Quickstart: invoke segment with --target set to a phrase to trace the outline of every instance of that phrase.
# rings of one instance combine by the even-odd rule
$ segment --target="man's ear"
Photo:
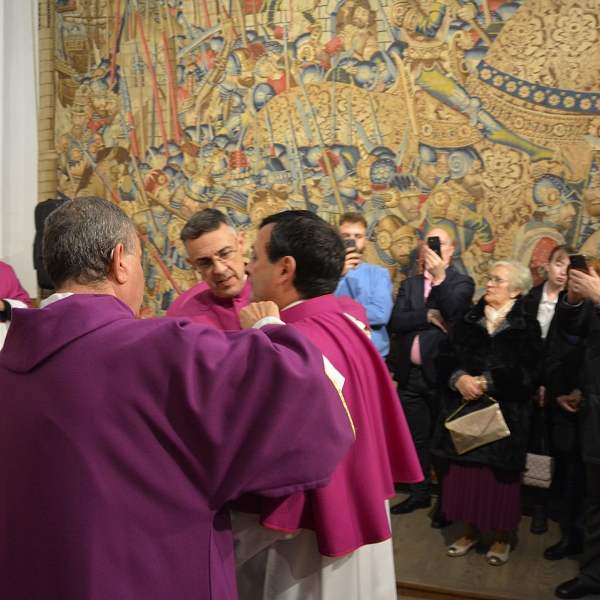
[[[246,251],[245,244],[245,237],[243,232],[239,232],[238,235],[237,239],[238,243],[238,252],[242,254],[242,255],[245,254],[245,249]]]
[[[296,263],[295,259],[291,256],[283,256],[278,262],[278,268],[277,277],[281,283],[293,283],[295,278],[296,268]]]
[[[129,277],[129,266],[125,260],[126,255],[124,247],[122,243],[118,243],[112,252],[112,257],[109,266],[110,273],[119,285],[126,283]]]

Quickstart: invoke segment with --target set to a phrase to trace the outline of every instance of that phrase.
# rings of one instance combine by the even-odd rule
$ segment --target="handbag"
[[[548,455],[548,447],[547,430],[545,421],[546,417],[545,406],[540,412],[541,429],[540,436],[540,454],[532,453],[527,453],[525,470],[522,476],[522,483],[525,485],[546,489],[551,486],[554,470],[554,458]]]
[[[469,402],[465,402],[445,420],[445,426],[449,432],[457,453],[461,455],[476,448],[504,438],[511,435],[497,400],[488,395],[487,397],[493,404],[452,420]]]

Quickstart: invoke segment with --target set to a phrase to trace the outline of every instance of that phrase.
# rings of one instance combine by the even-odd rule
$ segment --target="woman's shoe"
[[[479,541],[480,537],[478,535],[471,543],[465,546],[457,545],[456,542],[447,548],[447,555],[451,557],[457,557],[462,556],[468,553],[470,549],[476,545]]]
[[[510,549],[510,544],[506,543],[506,549],[504,553],[498,553],[491,550],[486,554],[489,564],[493,566],[500,566],[504,564],[508,561],[509,557]]]

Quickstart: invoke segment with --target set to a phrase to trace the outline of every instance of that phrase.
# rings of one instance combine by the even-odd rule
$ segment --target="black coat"
[[[600,310],[589,301],[585,301],[578,306],[568,308],[562,297],[558,303],[555,315],[556,327],[562,333],[571,336],[573,340],[580,337],[583,345],[583,358],[580,363],[579,373],[579,382],[585,399],[578,414],[581,434],[581,447],[584,461],[600,466]]]
[[[583,359],[583,350],[582,337],[568,335],[556,327],[557,319],[553,318],[550,325],[544,346],[544,363],[541,384],[546,387],[546,407],[536,410],[540,412],[546,409],[549,414],[548,424],[551,428],[550,432],[551,445],[553,449],[564,452],[579,452],[579,445],[578,414],[573,414],[563,410],[556,402],[556,398],[561,395],[569,395],[575,388],[580,388],[579,377],[580,366]],[[525,298],[525,311],[536,318],[543,291],[543,283],[531,289]],[[559,301],[567,293],[564,291],[559,294]]]
[[[570,413],[562,409],[556,402],[557,396],[568,395],[575,389],[582,389],[580,378],[580,373],[584,358],[584,351],[583,338],[566,334],[556,326],[551,328],[546,340],[545,371],[546,399],[551,410],[552,420],[551,440],[553,448],[559,451],[580,453],[580,431],[579,427],[580,413]],[[558,319],[553,319],[554,325]]]
[[[538,309],[542,299],[543,289],[545,282],[532,288],[524,298],[524,310],[534,318],[537,318]],[[554,332],[555,328],[555,323],[553,318],[550,325],[544,345],[546,349],[548,345],[548,341]],[[542,377],[544,376],[544,372],[542,370]]]
[[[471,277],[457,272],[451,267],[447,267],[445,280],[432,288],[427,300],[424,299],[424,278],[422,274],[411,277],[402,282],[392,313],[388,328],[390,332],[402,334],[401,344],[394,376],[401,390],[407,382],[411,364],[410,356],[414,337],[419,334],[419,343],[424,373],[433,384],[436,380],[436,373],[432,358],[440,341],[446,337],[442,330],[427,321],[427,313],[429,309],[438,309],[443,317],[450,322],[471,306],[475,283]]]
[[[539,376],[542,342],[539,322],[524,311],[524,299],[520,297],[492,337],[487,332],[484,313],[485,299],[481,299],[478,304],[456,321],[445,340],[440,343],[437,354],[434,358],[440,382],[446,382],[442,390],[442,406],[432,442],[432,450],[436,455],[454,460],[474,463],[514,470],[524,470],[533,394]],[[461,370],[473,376],[484,375],[491,383],[488,393],[498,401],[511,435],[501,440],[482,446],[462,455],[457,454],[448,431],[444,425],[445,419],[462,404],[461,394],[449,387],[448,383],[452,375]],[[486,405],[484,400],[468,403],[458,416],[465,415]]]

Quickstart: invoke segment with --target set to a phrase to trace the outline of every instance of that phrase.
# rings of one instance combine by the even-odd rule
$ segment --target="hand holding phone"
[[[360,263],[361,258],[359,254],[356,249],[356,239],[344,239],[344,245],[346,249],[346,255],[342,276],[352,269],[356,268]]]
[[[590,301],[594,304],[600,303],[600,278],[594,269],[589,268],[588,263],[588,257],[584,255],[570,255],[570,265],[567,301],[570,304],[578,304],[582,299]]]

